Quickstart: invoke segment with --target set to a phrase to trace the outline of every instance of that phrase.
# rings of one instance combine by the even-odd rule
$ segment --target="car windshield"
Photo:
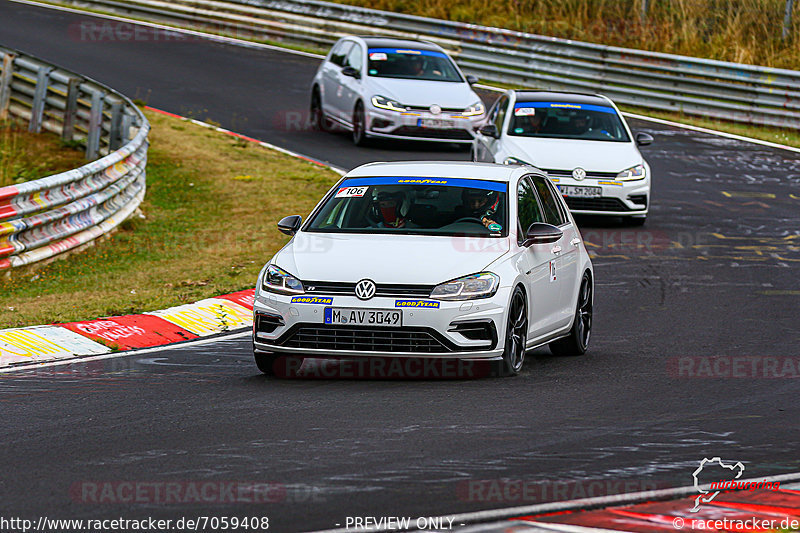
[[[516,102],[509,126],[508,134],[514,136],[574,139],[619,142],[629,142],[629,137],[618,114],[613,107],[599,105],[557,102]]]
[[[368,75],[375,77],[410,79],[452,82],[463,82],[461,76],[448,56],[442,52],[426,50],[387,48],[370,48],[368,55]]]
[[[493,181],[455,178],[383,177],[347,179],[331,192],[304,231],[336,233],[364,233],[498,237],[507,235],[507,184]]]

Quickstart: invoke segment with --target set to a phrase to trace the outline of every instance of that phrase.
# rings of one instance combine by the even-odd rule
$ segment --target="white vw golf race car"
[[[329,130],[335,124],[351,132],[355,145],[362,145],[370,138],[388,138],[439,142],[472,143],[473,130],[485,121],[485,106],[471,87],[478,79],[472,76],[465,76],[443,49],[434,43],[401,39],[353,36],[343,38],[336,43],[320,66],[312,83],[310,109],[313,123],[321,130]]]
[[[649,210],[651,182],[651,169],[637,147],[653,142],[653,137],[643,131],[634,135],[612,101],[604,96],[562,92],[512,90],[507,92],[496,101],[488,115],[488,122],[480,130],[473,145],[473,160],[510,164],[532,165],[543,170],[559,188],[572,212],[578,214],[620,216],[631,225],[643,225]]]
[[[326,195],[304,223],[297,214],[280,220],[278,229],[294,237],[261,270],[255,290],[253,343],[256,363],[263,372],[271,374],[278,356],[325,358],[388,357],[496,361],[504,375],[515,375],[522,367],[526,350],[546,344],[557,354],[584,354],[591,332],[594,282],[592,266],[578,230],[559,192],[540,170],[528,167],[473,163],[406,162],[366,164],[348,173]]]

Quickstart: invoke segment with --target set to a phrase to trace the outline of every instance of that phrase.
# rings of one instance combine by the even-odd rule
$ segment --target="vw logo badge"
[[[436,104],[432,104],[429,109],[432,114],[437,115],[441,113],[442,112],[442,108],[438,105]]]
[[[577,167],[579,168],[575,168],[572,172],[572,177],[577,180],[580,181],[584,180],[586,177],[586,172],[583,168]]]
[[[374,296],[376,291],[376,287],[375,283],[371,280],[367,279],[363,279],[356,284],[355,289],[355,293],[358,298],[362,300],[366,300],[370,299]]]

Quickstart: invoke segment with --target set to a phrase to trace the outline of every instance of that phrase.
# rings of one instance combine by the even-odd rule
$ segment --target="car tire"
[[[504,350],[500,367],[500,375],[508,377],[517,375],[523,367],[526,349],[528,323],[527,306],[525,294],[519,285],[514,290],[511,297],[505,334]]]
[[[319,131],[327,132],[331,131],[331,125],[328,118],[327,120],[322,109],[320,92],[318,88],[315,88],[312,94],[310,109],[310,120],[312,127]]]
[[[279,357],[274,354],[267,354],[258,352],[254,352],[254,357],[256,365],[261,372],[266,375],[271,376],[275,375],[275,363]]]
[[[643,217],[630,216],[632,217],[626,217],[622,220],[626,226],[635,227],[640,227],[644,225],[646,221],[646,217],[642,216]]]
[[[593,306],[593,289],[591,276],[588,271],[584,275],[580,287],[573,324],[567,336],[549,343],[550,352],[557,356],[577,356],[585,354],[589,343],[591,333]]]
[[[367,143],[367,138],[365,130],[366,126],[366,119],[362,102],[358,102],[354,109],[352,122],[353,124],[352,135],[353,141],[356,146],[365,146]]]

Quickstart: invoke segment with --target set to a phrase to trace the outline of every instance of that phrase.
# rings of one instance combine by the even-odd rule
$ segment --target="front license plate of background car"
[[[562,195],[571,197],[592,198],[602,196],[602,187],[584,186],[559,186],[559,187]]]
[[[455,126],[455,122],[451,120],[441,119],[432,119],[422,118],[418,120],[417,126],[425,128],[452,128]]]
[[[367,325],[397,327],[402,327],[402,310],[386,310],[355,308],[340,308],[326,307],[324,310],[324,321],[326,324],[341,325],[345,324],[352,325]]]

